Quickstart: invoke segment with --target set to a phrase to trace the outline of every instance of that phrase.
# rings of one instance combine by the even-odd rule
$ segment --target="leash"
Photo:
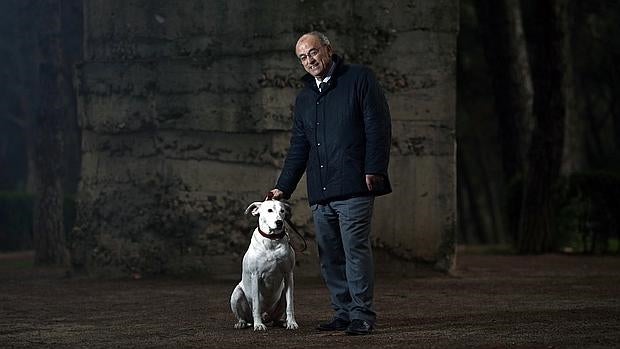
[[[304,236],[298,231],[293,223],[287,218],[284,219],[284,220],[287,226],[292,230],[300,237],[303,242],[304,247],[300,250],[297,249],[294,245],[289,242],[289,244],[293,250],[297,253],[301,253],[307,250],[307,242]],[[273,193],[269,191],[266,195],[266,200],[273,200]]]
[[[289,219],[285,219],[284,221],[288,226],[290,228],[300,237],[303,242],[304,245],[302,249],[301,250],[297,250],[289,241],[289,244],[293,249],[295,252],[300,253],[306,251],[307,247],[307,242],[304,236],[299,233],[293,224]]]

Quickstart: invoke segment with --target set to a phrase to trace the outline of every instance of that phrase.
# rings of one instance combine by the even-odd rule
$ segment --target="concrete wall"
[[[405,258],[435,263],[439,269],[450,269],[454,261],[455,217],[455,141],[454,128],[456,89],[455,75],[458,0],[384,1],[302,1],[219,1],[92,0],[84,3],[85,40],[84,61],[78,68],[78,102],[83,141],[82,174],[79,192],[78,222],[72,236],[74,267],[98,273],[172,273],[198,271],[216,274],[239,269],[239,261],[248,243],[254,219],[242,215],[248,203],[260,200],[275,182],[287,150],[294,102],[304,72],[294,55],[294,45],[300,34],[312,30],[323,30],[346,61],[367,64],[374,69],[386,91],[393,116],[392,156],[390,170],[395,193],[377,200],[373,235],[378,247]],[[294,220],[309,239],[313,234],[303,181],[292,199],[295,204]],[[308,254],[301,257],[301,264],[315,264],[313,242]]]

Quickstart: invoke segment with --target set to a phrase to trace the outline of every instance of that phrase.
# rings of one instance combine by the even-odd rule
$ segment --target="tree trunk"
[[[528,166],[524,182],[524,191],[519,229],[518,249],[522,253],[541,253],[549,251],[552,247],[554,209],[552,191],[560,172],[562,157],[566,107],[565,83],[566,79],[567,62],[566,41],[569,35],[566,31],[567,9],[567,0],[531,2],[535,9],[535,26],[532,33],[532,72],[534,91],[533,111],[536,122],[528,154]]]
[[[36,182],[38,177],[36,174],[36,169],[37,169],[35,157],[36,157],[34,129],[34,109],[32,106],[31,102],[27,96],[23,94],[20,101],[20,108],[22,124],[22,131],[25,142],[27,161],[27,176],[25,186],[25,191],[30,194],[35,194],[36,190]]]
[[[520,215],[520,205],[510,204],[522,196],[520,182],[525,171],[526,155],[530,140],[533,125],[532,108],[533,95],[530,66],[528,61],[526,40],[524,34],[519,0],[495,0],[493,1],[475,1],[486,59],[492,76],[495,107],[497,115],[504,176],[502,199],[502,216],[503,228],[514,241],[517,235],[518,219]]]
[[[576,86],[574,64],[574,56],[578,53],[571,50],[578,45],[572,44],[571,40],[567,39],[563,41],[564,46],[563,49],[565,56],[565,77],[563,85],[565,100],[565,120],[564,143],[561,167],[560,171],[562,176],[568,176],[574,173],[582,171],[586,165],[586,151],[585,138],[586,122],[578,112],[576,93],[575,94]],[[563,26],[562,31],[568,36],[575,24],[573,20],[576,3],[569,2],[565,11],[566,20],[562,21]]]
[[[460,169],[458,173],[459,184],[462,191],[461,196],[459,199],[458,214],[459,219],[464,223],[460,228],[472,227],[471,231],[465,230],[462,236],[464,240],[459,243],[472,244],[484,244],[489,243],[488,230],[485,228],[482,216],[482,206],[477,201],[477,196],[472,191],[473,186],[471,179],[471,175],[468,166],[469,161],[464,159],[464,154],[461,153],[459,157],[460,161]],[[456,152],[462,152],[460,146]]]
[[[63,153],[63,129],[68,89],[63,72],[63,56],[61,30],[61,0],[43,0],[37,3],[44,15],[38,25],[39,39],[38,44],[41,60],[39,64],[39,77],[41,97],[41,104],[34,123],[35,137],[36,190],[34,208],[33,228],[35,251],[35,263],[39,265],[66,265],[68,258],[66,246],[63,219],[63,191],[62,182],[64,158]]]

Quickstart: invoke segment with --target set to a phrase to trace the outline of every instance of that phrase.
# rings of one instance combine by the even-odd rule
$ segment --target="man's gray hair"
[[[310,35],[318,37],[322,45],[331,46],[330,40],[329,39],[324,33],[317,31],[313,31],[308,33],[305,35]]]

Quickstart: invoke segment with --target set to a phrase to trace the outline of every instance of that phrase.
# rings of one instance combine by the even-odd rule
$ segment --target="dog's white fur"
[[[254,231],[248,249],[243,258],[242,273],[242,278],[231,295],[231,308],[238,321],[234,327],[239,329],[249,327],[253,324],[254,331],[266,330],[265,322],[281,323],[282,317],[286,311],[285,325],[287,329],[297,329],[298,325],[295,319],[293,301],[293,270],[295,263],[295,254],[289,243],[289,238],[286,233],[282,239],[273,240],[260,235],[258,228],[265,234],[280,234],[284,228],[284,221],[289,212],[286,204],[276,200],[267,200],[263,202],[254,202],[246,210],[246,214],[251,210],[253,216],[259,216],[259,225]]]

